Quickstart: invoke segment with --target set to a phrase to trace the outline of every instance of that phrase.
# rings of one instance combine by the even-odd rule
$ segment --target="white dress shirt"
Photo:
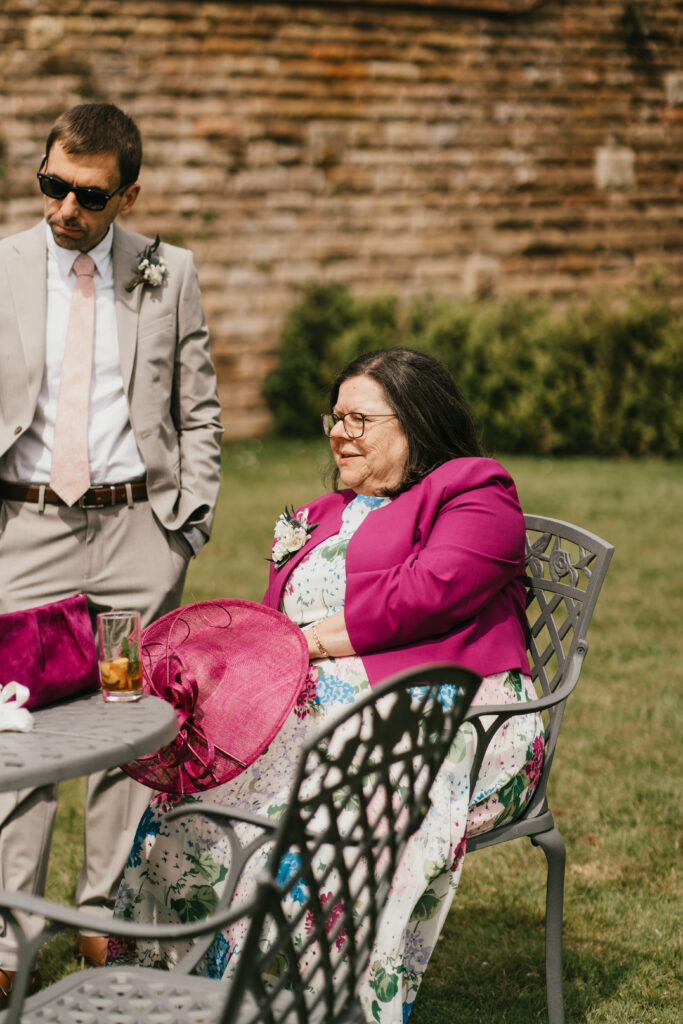
[[[89,254],[95,263],[95,327],[88,432],[90,486],[120,483],[144,477],[145,467],[130,424],[128,406],[121,374],[115,306],[112,249],[114,231],[112,225],[105,237]],[[0,480],[24,483],[49,484],[52,448],[61,370],[73,291],[76,279],[72,266],[80,252],[59,247],[46,223],[47,247],[47,286],[46,353],[43,379],[34,418],[30,426],[0,460]]]

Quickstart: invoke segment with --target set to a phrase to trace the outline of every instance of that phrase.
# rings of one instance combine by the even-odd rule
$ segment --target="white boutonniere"
[[[286,506],[284,511],[278,518],[275,525],[271,562],[273,562],[276,570],[280,569],[296,551],[300,550],[307,541],[309,536],[318,524],[308,524],[308,508],[304,508],[300,513],[295,513],[293,505],[289,510]]]
[[[158,233],[154,242],[149,244],[142,252],[138,253],[139,260],[136,276],[126,286],[126,291],[131,292],[140,284],[147,284],[152,287],[157,287],[161,285],[168,271],[167,265],[163,257],[155,255],[160,245],[160,238]]]

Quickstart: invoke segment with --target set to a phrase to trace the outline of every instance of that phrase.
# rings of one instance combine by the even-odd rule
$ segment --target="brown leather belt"
[[[107,507],[127,503],[129,499],[128,490],[130,490],[130,498],[134,501],[147,500],[146,480],[137,480],[132,482],[89,488],[73,506],[83,509]],[[55,505],[67,505],[50,487],[33,484],[29,485],[0,481],[0,497],[15,501],[38,502]]]

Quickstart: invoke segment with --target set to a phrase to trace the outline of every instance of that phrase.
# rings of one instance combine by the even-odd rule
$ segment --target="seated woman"
[[[281,816],[304,736],[323,719],[395,671],[436,661],[453,661],[484,676],[475,704],[504,704],[534,699],[525,645],[524,521],[513,482],[499,462],[482,457],[472,420],[450,375],[433,357],[398,347],[364,355],[353,361],[335,380],[323,424],[336,463],[335,489],[308,504],[308,524],[316,524],[296,551],[288,550],[285,537],[275,543],[265,604],[281,610],[304,630],[311,661],[307,685],[274,742],[242,775],[210,791],[210,800],[277,818]],[[538,715],[516,716],[500,730],[483,765],[475,792],[469,793],[469,773],[474,746],[472,726],[463,726],[432,790],[433,806],[408,849],[394,882],[364,986],[366,1019],[374,1021],[371,1004],[379,1004],[381,1024],[402,1024],[406,1019],[460,879],[466,838],[518,813],[533,793],[543,760],[543,727]],[[117,915],[140,920],[175,920],[187,902],[209,886],[218,887],[229,854],[218,833],[184,818],[175,828],[160,823],[169,801],[159,793],[141,823],[119,893]],[[134,960],[148,966],[172,962],[184,950],[140,943],[109,947],[117,962]],[[215,943],[204,962],[205,973],[220,978],[239,949],[241,932],[235,927]]]

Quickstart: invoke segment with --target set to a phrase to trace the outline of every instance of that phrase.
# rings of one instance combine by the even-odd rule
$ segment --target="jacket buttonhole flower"
[[[160,242],[160,237],[157,233],[154,242],[149,244],[142,252],[138,253],[139,260],[136,275],[126,286],[126,291],[130,293],[140,284],[156,288],[162,284],[168,272],[168,268],[164,258],[156,255]]]
[[[303,547],[312,531],[317,527],[318,523],[308,524],[308,507],[295,514],[293,505],[282,512],[275,523],[274,538],[272,557],[268,560],[273,562],[276,572],[292,557],[292,555]]]

